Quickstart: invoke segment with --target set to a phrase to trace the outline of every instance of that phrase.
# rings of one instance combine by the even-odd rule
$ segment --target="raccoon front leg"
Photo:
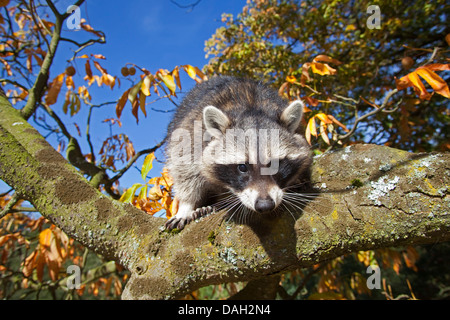
[[[188,203],[181,203],[178,210],[177,214],[165,223],[166,229],[171,230],[175,228],[181,230],[188,224],[193,221],[210,213],[214,212],[214,208],[210,206],[202,207],[194,209],[192,205]]]

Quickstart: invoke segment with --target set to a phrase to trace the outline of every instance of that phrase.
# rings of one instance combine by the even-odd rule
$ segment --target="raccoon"
[[[234,214],[261,217],[271,213],[277,213],[280,205],[285,201],[289,203],[287,189],[303,190],[308,188],[312,158],[310,148],[304,137],[300,134],[299,127],[303,113],[303,103],[299,100],[289,103],[280,97],[277,91],[262,83],[253,80],[222,76],[218,76],[197,85],[186,95],[168,127],[168,142],[166,148],[167,167],[174,183],[174,190],[179,203],[178,212],[164,225],[169,230],[174,228],[183,229],[186,224],[214,210],[228,209],[231,218]]]

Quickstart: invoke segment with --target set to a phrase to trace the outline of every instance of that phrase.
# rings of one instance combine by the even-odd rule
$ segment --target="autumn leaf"
[[[124,203],[128,203],[132,204],[133,200],[134,200],[135,194],[137,189],[143,186],[141,183],[135,183],[137,184],[133,184],[129,189],[127,189],[125,193],[124,192],[119,200],[119,201]]]
[[[141,86],[141,92],[146,96],[150,96],[151,94],[149,89],[152,82],[154,82],[154,77],[151,75],[146,75],[143,80]]]
[[[50,106],[51,105],[55,104],[57,101],[58,96],[62,86],[65,74],[66,73],[61,73],[53,80],[51,84],[49,84],[49,89],[47,95],[45,99],[45,103]]]
[[[119,119],[120,117],[125,105],[128,98],[129,93],[131,89],[128,89],[128,90],[124,92],[118,101],[117,105],[116,106],[116,114]]]
[[[85,69],[86,75],[88,79],[92,79],[93,76],[92,71],[89,60],[87,60],[85,64]]]
[[[313,62],[319,62],[317,61],[332,63],[336,65],[339,65],[343,63],[338,60],[337,60],[325,55],[317,55],[313,60]]]
[[[176,86],[172,75],[170,74],[159,73],[158,75],[159,77],[170,91],[173,95],[174,94],[176,90]]]
[[[181,85],[179,70],[179,69],[178,65],[177,68],[176,66],[172,72],[173,78],[175,79],[177,86],[180,89],[178,90],[182,90]]]
[[[426,89],[423,83],[420,79],[419,76],[423,78],[432,88],[435,92],[447,98],[450,98],[450,93],[449,88],[447,84],[441,77],[437,75],[434,71],[441,71],[450,69],[449,64],[430,64],[418,68],[414,71],[399,79],[396,79],[396,85],[398,90],[402,90],[409,87],[413,87],[414,91],[418,94],[420,99],[425,100],[429,100],[432,95]]]
[[[421,67],[416,70],[416,73],[420,76],[432,87],[435,92],[447,98],[450,98],[450,93],[449,88],[446,82],[434,72],[429,68],[425,67]]]
[[[139,91],[140,91],[143,79],[139,83],[134,86],[129,90],[128,95],[127,97],[131,104],[133,104]]]
[[[312,62],[311,65],[311,70],[315,73],[321,75],[334,75],[337,73],[336,69],[334,69],[327,64],[322,63],[318,62]]]
[[[141,175],[143,180],[147,180],[146,179],[148,173],[152,168],[152,163],[155,158],[154,152],[152,152],[145,157],[143,165],[141,171]]]
[[[297,81],[295,76],[289,75],[291,76],[287,76],[286,79],[286,81],[290,83],[295,83]]]

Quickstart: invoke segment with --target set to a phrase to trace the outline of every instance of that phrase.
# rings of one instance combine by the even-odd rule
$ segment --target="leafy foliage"
[[[224,23],[206,43],[206,52],[210,59],[204,70],[211,74],[228,74],[255,78],[273,84],[287,98],[303,98],[312,111],[308,116],[310,132],[314,137],[312,117],[319,113],[330,115],[348,127],[358,124],[358,128],[351,136],[352,140],[385,144],[402,149],[414,151],[448,150],[448,116],[447,85],[448,75],[438,76],[430,72],[448,68],[448,13],[445,1],[436,1],[431,4],[420,1],[334,1],[256,0],[248,2],[237,18],[227,13],[221,18]],[[424,86],[415,80],[421,94],[418,100],[414,92],[406,90],[407,83],[402,75],[409,69],[417,69],[435,92],[442,94],[431,99]],[[382,105],[382,101],[395,86],[395,78],[401,78],[399,90],[395,100],[386,102],[388,109],[358,121],[360,117],[372,113],[374,105]],[[321,131],[322,140],[317,141],[319,148],[328,148],[330,139],[335,146],[345,135],[342,130],[327,126],[329,138]],[[371,14],[366,12],[369,5],[378,5],[381,12],[380,29],[371,29],[365,24]],[[417,75],[415,71],[410,73],[410,77]]]
[[[302,98],[306,103],[305,136],[318,151],[362,141],[372,142],[414,151],[449,150],[448,82],[450,33],[448,25],[448,5],[442,0],[426,3],[422,1],[335,1],[255,0],[248,3],[237,17],[227,14],[222,17],[223,24],[205,44],[209,63],[202,69],[188,64],[153,71],[130,62],[121,67],[120,74],[114,74],[102,54],[82,54],[89,45],[105,43],[105,34],[81,20],[81,30],[91,38],[84,42],[61,37],[61,24],[67,16],[57,12],[52,2],[27,1],[8,1],[0,1],[0,62],[3,67],[0,82],[12,104],[44,131],[57,137],[59,152],[64,152],[67,144],[67,159],[99,189],[120,201],[130,203],[152,215],[164,210],[167,219],[176,213],[178,204],[172,193],[173,182],[165,169],[157,176],[149,176],[161,142],[152,148],[136,151],[131,138],[125,133],[110,132],[108,137],[95,137],[102,142],[98,151],[93,145],[90,132],[92,113],[107,105],[115,105],[115,115],[102,121],[121,128],[123,112],[130,112],[138,124],[140,115],[150,116],[149,105],[164,98],[176,105],[182,93],[182,73],[198,83],[215,74],[228,74],[255,78],[272,84],[288,100]],[[92,253],[42,217],[33,217],[27,213],[34,209],[11,190],[0,195],[1,213],[6,215],[0,220],[0,298],[61,299],[118,298],[129,275],[121,266]],[[306,298],[310,299],[411,298],[421,297],[414,289],[429,248],[406,247],[365,251],[286,274],[281,277],[278,297],[288,299]],[[197,290],[186,298],[225,298],[238,292],[245,284],[230,283]],[[49,70],[60,41],[68,42],[76,48],[64,69],[50,78]],[[122,191],[118,181],[138,158],[145,155],[140,174],[143,180]],[[371,264],[382,267],[383,289],[377,292],[368,290],[366,283],[367,275],[360,271]],[[88,109],[84,127],[74,122],[79,137],[72,136],[57,114],[61,112],[74,119]],[[380,29],[369,29],[366,25],[368,4],[379,5],[382,13]],[[70,264],[82,267],[81,288],[68,289],[66,269]],[[97,89],[112,92],[117,97],[97,104],[93,103]],[[422,296],[445,298],[447,289],[438,275],[431,282],[440,284],[441,291]],[[84,137],[90,149],[83,152],[78,141]]]

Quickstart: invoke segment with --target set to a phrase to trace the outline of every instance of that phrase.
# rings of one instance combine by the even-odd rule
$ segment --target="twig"
[[[352,128],[349,132],[344,135],[340,135],[338,136],[338,140],[344,140],[350,137],[355,131],[357,129],[358,123],[367,118],[381,111],[385,108],[386,108],[388,102],[391,97],[399,91],[396,89],[392,89],[386,96],[381,106],[370,112],[360,117],[357,117],[357,110],[355,110],[356,117],[355,122]]]
[[[14,205],[21,199],[20,195],[16,192],[11,198],[9,202],[7,203],[2,211],[0,211],[0,219],[3,218],[6,214],[10,213]]]
[[[111,184],[111,185],[121,177],[134,163],[140,156],[154,152],[162,146],[165,142],[167,138],[166,136],[163,140],[153,147],[151,148],[142,150],[136,153],[129,161],[125,167],[120,170],[117,174],[110,179],[109,180],[109,184]]]

